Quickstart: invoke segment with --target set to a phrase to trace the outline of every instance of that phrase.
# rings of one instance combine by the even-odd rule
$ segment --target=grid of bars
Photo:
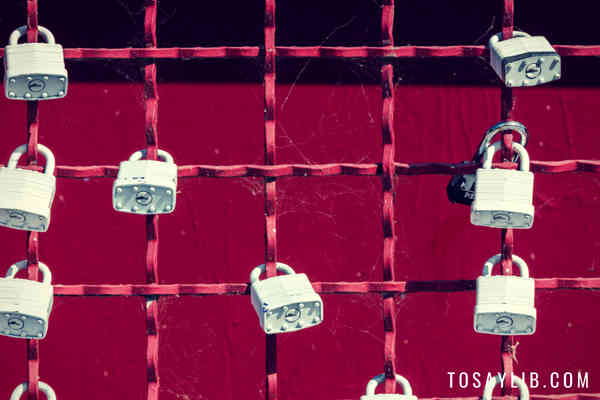
[[[411,164],[395,162],[393,121],[394,109],[393,58],[406,57],[474,57],[488,55],[484,46],[411,46],[393,47],[394,0],[384,0],[381,9],[381,47],[275,47],[275,0],[265,0],[264,47],[157,48],[157,0],[145,0],[144,38],[146,49],[64,49],[66,59],[144,59],[145,133],[148,159],[157,159],[158,139],[158,100],[156,59],[166,58],[187,59],[193,58],[264,57],[264,135],[265,165],[214,166],[204,165],[183,166],[178,169],[178,177],[214,177],[221,178],[251,176],[264,178],[265,210],[266,277],[276,275],[277,245],[276,225],[277,219],[277,177],[295,176],[381,175],[383,184],[383,282],[314,282],[316,292],[337,294],[354,293],[380,293],[383,297],[385,393],[396,392],[396,384],[393,378],[396,371],[395,344],[396,340],[394,296],[404,293],[425,292],[455,292],[475,289],[475,280],[435,281],[395,281],[394,276],[394,246],[396,239],[394,224],[394,175],[447,174],[474,172],[480,165],[476,163],[458,165],[437,163]],[[381,60],[383,158],[380,164],[276,165],[276,124],[275,107],[276,57],[290,57],[377,58]],[[147,359],[147,400],[158,400],[160,383],[158,364],[159,335],[157,319],[161,296],[198,295],[249,294],[248,283],[159,285],[157,259],[159,242],[158,215],[146,216],[146,285],[54,285],[55,296],[88,296],[101,295],[146,297]],[[553,162],[532,161],[531,170],[538,173],[589,172],[600,173],[600,161],[568,160]],[[38,102],[27,101],[27,168],[41,170],[37,165],[38,117]],[[39,340],[26,340],[28,400],[39,400]],[[266,396],[268,400],[277,400],[277,335],[266,335]],[[551,278],[536,280],[536,289],[600,289],[600,278]],[[79,167],[57,166],[56,175],[62,178],[83,178],[116,177],[118,170],[117,166],[89,166]],[[26,246],[29,279],[38,280],[38,232],[28,232]],[[502,229],[501,234],[502,274],[512,274],[512,256],[514,241],[512,229]],[[27,0],[27,41],[36,43],[38,36],[38,13],[37,0]],[[500,345],[502,371],[511,377],[514,345],[513,337],[503,336]],[[561,56],[600,56],[600,46],[553,46]],[[504,0],[502,33],[505,38],[513,37],[514,0]],[[512,89],[502,86],[500,120],[511,119],[515,105]],[[512,155],[512,133],[503,132],[503,162],[494,164],[502,168],[515,168],[515,164],[509,161]],[[532,395],[537,399],[580,400],[598,398],[597,394],[569,394],[565,395]],[[503,388],[503,395],[510,395],[511,386],[509,381]]]

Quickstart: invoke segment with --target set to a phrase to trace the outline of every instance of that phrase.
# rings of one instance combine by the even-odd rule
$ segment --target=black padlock
[[[474,199],[476,179],[474,174],[460,174],[452,177],[448,184],[446,189],[448,198],[450,202],[464,204],[470,206]],[[477,151],[472,158],[472,162],[480,162],[486,150],[494,136],[499,132],[509,130],[518,132],[521,136],[521,145],[526,146],[528,139],[528,132],[524,125],[516,121],[503,121],[490,128],[485,134],[479,146]],[[516,153],[512,161],[517,162],[518,156]],[[459,164],[471,164],[467,160]]]
[[[468,174],[464,175],[454,175],[449,182],[446,189],[448,198],[452,203],[458,203],[467,205],[471,205],[474,199],[475,187],[475,174]],[[465,164],[470,163],[465,161],[460,164]]]

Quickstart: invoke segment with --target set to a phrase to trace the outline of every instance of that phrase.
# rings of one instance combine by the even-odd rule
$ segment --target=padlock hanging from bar
[[[474,199],[476,182],[476,175],[474,174],[461,174],[453,176],[450,180],[446,188],[448,199],[453,203],[458,203],[467,205],[471,205]],[[519,122],[515,121],[502,121],[491,127],[485,134],[479,146],[477,151],[474,155],[471,162],[480,162],[495,135],[500,132],[509,130],[514,131],[520,134],[521,138],[520,144],[524,147],[528,144],[528,132],[525,126]],[[518,153],[514,154],[513,162],[518,161]]]
[[[480,226],[499,228],[510,228],[529,229],[533,225],[534,215],[534,207],[532,203],[534,176],[529,170],[529,156],[525,148],[518,143],[512,142],[513,150],[519,154],[520,160],[520,166],[519,170],[492,168],[492,160],[495,152],[501,149],[502,143],[498,141],[489,146],[485,154],[483,164],[476,172],[475,198],[472,204],[470,218],[472,224]]]
[[[113,185],[113,206],[116,211],[138,214],[166,214],[174,211],[176,202],[177,180],[177,167],[172,156],[164,150],[158,150],[158,156],[166,161],[140,159],[145,155],[146,150],[134,152],[129,159],[120,163],[118,176]]]
[[[561,58],[544,36],[532,36],[522,31],[513,31],[513,38],[502,40],[502,32],[491,37],[488,45],[490,53],[490,64],[494,70],[507,87],[515,87],[536,86],[560,79],[561,75]]]
[[[487,380],[481,400],[492,400],[493,389],[498,385],[503,387],[509,383],[503,379],[500,374],[496,374],[493,379]],[[512,382],[516,383],[520,391],[519,396],[519,400],[530,400],[530,394],[529,389],[524,381],[519,377],[513,374],[511,377]]]
[[[45,173],[17,168],[18,161],[27,150],[28,145],[24,144],[15,149],[9,159],[7,167],[0,167],[0,217],[0,225],[14,229],[42,232],[46,232],[50,224],[51,209],[55,194],[56,184],[56,179],[54,175],[55,159],[50,149],[41,144],[37,144],[37,151],[46,158]]]
[[[46,28],[38,25],[38,31],[41,37],[45,39],[47,43],[18,43],[19,38],[27,33],[27,26],[21,26],[10,34],[9,43],[5,48],[4,57],[5,75],[4,80],[5,94],[8,99],[19,100],[47,100],[65,97],[67,93],[68,83],[68,74],[65,67],[63,49],[60,44],[56,44],[53,34]]]
[[[40,339],[46,336],[50,314],[53,302],[53,287],[51,283],[52,275],[49,268],[42,262],[37,263],[43,276],[43,282],[14,278],[21,269],[26,269],[28,264],[27,259],[14,264],[8,269],[5,277],[0,279],[0,334],[12,337],[30,339]]]
[[[259,280],[260,275],[266,270],[265,263],[253,269],[250,275],[251,289],[251,302],[258,316],[260,325],[267,334],[273,334],[297,331],[320,324],[323,320],[323,303],[321,298],[315,291],[305,274],[296,274],[289,265],[277,262],[276,269],[286,274]]]
[[[396,382],[402,387],[403,394],[392,393],[380,394],[375,394],[376,387],[385,381],[385,374],[380,374],[371,379],[368,383],[366,389],[366,393],[360,397],[360,400],[417,400],[417,397],[413,395],[411,386],[407,379],[400,375],[396,374],[395,377]]]
[[[535,280],[529,276],[529,270],[525,261],[517,255],[512,254],[512,261],[520,268],[520,276],[510,275],[492,275],[493,267],[501,261],[501,254],[497,254],[486,261],[484,265],[482,275],[477,278],[476,285],[476,303],[474,315],[474,330],[479,333],[499,335],[532,335],[536,329],[537,312],[534,305],[535,291]]]
[[[38,380],[38,386],[39,390],[45,394],[47,400],[57,400],[56,394],[54,390],[51,386],[44,382]],[[21,400],[22,396],[28,391],[29,385],[26,381],[17,386],[13,391],[9,399],[10,400]]]

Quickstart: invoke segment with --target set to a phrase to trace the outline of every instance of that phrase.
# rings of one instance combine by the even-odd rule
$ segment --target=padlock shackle
[[[37,147],[37,151],[43,155],[46,159],[45,174],[50,175],[54,175],[55,163],[55,158],[51,150],[45,146],[38,143]],[[12,153],[7,164],[7,168],[17,169],[16,168],[19,160],[27,151],[28,144],[23,144],[15,149]]]
[[[166,162],[172,164],[174,164],[174,158],[167,152],[163,150],[159,149],[157,151],[159,158],[161,158]],[[129,161],[134,161],[141,160],[146,154],[147,153],[146,149],[144,149],[134,153],[130,156]]]
[[[484,265],[483,268],[482,276],[488,276],[492,275],[493,268],[496,264],[500,263],[502,256],[501,254],[496,254],[488,259]],[[526,262],[520,257],[514,254],[512,256],[512,261],[519,267],[520,271],[520,276],[523,278],[529,278],[529,270]]]
[[[505,131],[515,131],[520,134],[521,138],[520,144],[525,147],[528,142],[528,132],[525,126],[519,122],[510,120],[512,121],[502,121],[489,128],[487,132],[484,135],[477,152],[473,160],[479,162],[497,133]],[[514,154],[513,162],[516,162],[518,158],[518,154]]]
[[[377,386],[385,381],[385,374],[379,374],[371,379],[368,383],[366,387],[366,396],[374,396],[375,392]],[[412,388],[410,384],[407,379],[400,375],[396,373],[395,378],[396,382],[402,386],[403,395],[409,396],[413,396]]]
[[[12,265],[7,271],[5,277],[11,279],[15,278],[16,274],[20,271],[28,266],[28,260],[22,260]],[[46,285],[51,285],[52,279],[52,274],[49,268],[43,263],[38,261],[38,267],[42,273],[43,277],[42,283]]]
[[[38,386],[39,390],[45,394],[47,400],[56,400],[56,394],[52,387],[46,383],[38,380]],[[26,382],[17,386],[13,391],[10,397],[10,400],[20,400],[22,396],[28,389],[28,383]]]
[[[488,44],[488,47],[492,47],[492,44],[494,44],[501,40],[503,36],[501,31],[498,33],[490,37]],[[513,30],[513,38],[520,37],[529,37],[531,36],[527,33],[521,31]]]
[[[250,275],[250,283],[253,284],[259,280],[260,275],[266,271],[266,264],[261,264],[253,269]],[[288,265],[283,263],[277,262],[276,267],[277,271],[279,271],[289,275],[295,274],[295,271]]]
[[[482,400],[492,400],[492,396],[493,390],[497,384],[500,384],[502,379],[501,379],[500,375],[495,375],[494,379],[488,380],[485,385]],[[530,395],[529,390],[527,386],[523,380],[517,376],[513,374],[512,377],[512,381],[516,383],[520,391],[519,400],[530,400]]]
[[[12,32],[9,38],[9,45],[16,45],[21,36],[25,35],[27,32],[27,26],[23,25]],[[38,33],[45,38],[48,44],[55,44],[55,39],[52,33],[46,28],[38,24]]]
[[[512,144],[514,152],[518,153],[520,158],[519,167],[520,171],[524,171],[528,172],[529,170],[530,159],[528,153],[524,147],[520,144],[514,141]],[[497,141],[490,145],[487,149],[484,155],[484,160],[482,166],[483,169],[491,169],[493,157],[496,151],[500,150],[502,146],[502,141]]]

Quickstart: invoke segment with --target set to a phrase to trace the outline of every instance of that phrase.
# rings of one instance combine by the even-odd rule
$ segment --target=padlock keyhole
[[[536,63],[531,63],[526,67],[525,72],[526,76],[530,79],[534,79],[538,77],[541,73],[542,69],[538,62],[534,62]]]
[[[301,314],[300,310],[296,308],[291,308],[293,309],[290,309],[286,312],[284,317],[287,322],[291,323],[295,322],[300,318]]]

